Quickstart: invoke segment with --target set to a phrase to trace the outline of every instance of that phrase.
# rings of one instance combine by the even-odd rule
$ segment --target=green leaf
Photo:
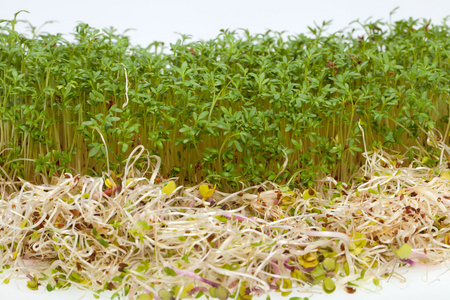
[[[322,263],[323,268],[327,271],[331,271],[335,270],[336,266],[336,264],[335,260],[329,257],[328,257],[324,259]]]
[[[182,258],[182,260],[186,262],[188,264],[189,264],[189,260],[188,257],[189,253],[185,253]]]
[[[379,192],[373,189],[369,188],[368,191],[372,194],[379,194]]]
[[[146,221],[142,220],[143,221],[139,221],[132,227],[136,229],[134,230],[139,230],[141,231],[146,230],[150,230],[152,229],[151,225],[149,225]]]
[[[374,285],[379,287],[380,285],[380,280],[377,278],[373,278],[373,281]]]
[[[111,300],[115,299],[116,298],[120,300],[120,296],[119,292],[115,292],[111,297]]]
[[[344,271],[347,276],[351,273],[350,272],[349,265],[347,261],[345,261],[344,264]]]
[[[33,280],[31,280],[27,281],[27,287],[32,290],[38,290],[38,284],[39,286],[37,279],[35,275]]]
[[[365,274],[367,270],[368,269],[362,269],[361,274],[360,272],[360,277],[357,279],[360,280],[364,279]]]
[[[24,226],[25,228],[28,222],[28,220],[26,217],[22,222],[20,226],[21,230],[22,228],[23,230]]]
[[[209,113],[208,111],[204,111],[201,113],[200,114],[198,118],[200,121],[200,119],[204,119]]]
[[[106,248],[110,247],[109,246],[109,242],[108,244],[98,233],[95,227],[93,229],[93,233],[94,235],[100,243],[100,244]]]
[[[322,286],[325,293],[329,294],[335,291],[336,287],[334,281],[330,278],[326,277],[323,282],[323,286]]]
[[[99,237],[97,238],[101,245],[105,247],[106,248],[110,247],[109,246],[109,244],[101,237]]]
[[[175,299],[171,293],[169,291],[165,290],[160,290],[158,293],[158,294],[161,299],[162,300],[173,300]]]
[[[82,280],[82,277],[76,272],[72,272],[69,276],[69,280],[77,282]]]
[[[177,276],[176,272],[172,269],[168,267],[164,267],[164,271],[169,275],[175,277]]]
[[[200,290],[197,294],[195,298],[196,299],[197,299],[203,296],[204,294],[204,292]]]
[[[221,268],[232,271],[234,271],[240,268],[240,266],[242,265],[238,264],[229,265],[231,264],[226,264],[221,267]]]
[[[236,140],[234,141],[236,149],[240,152],[243,152],[243,149],[240,143]]]
[[[251,243],[252,246],[257,247],[263,245],[263,243],[265,242],[261,241],[257,243]]]
[[[98,145],[94,147],[90,150],[89,155],[89,157],[92,157],[96,155],[99,151],[101,146],[99,145]]]

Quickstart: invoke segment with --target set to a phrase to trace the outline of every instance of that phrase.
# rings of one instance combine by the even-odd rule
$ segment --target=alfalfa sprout
[[[136,148],[126,162],[123,174],[105,173],[99,178],[66,173],[52,179],[52,184],[38,185],[23,181],[17,182],[1,177],[0,226],[0,261],[5,283],[19,272],[29,278],[28,287],[35,290],[44,285],[48,291],[73,285],[99,293],[108,290],[114,291],[113,296],[126,296],[130,299],[180,299],[205,295],[221,299],[231,298],[249,300],[254,296],[276,291],[287,297],[292,291],[300,293],[331,292],[341,287],[352,293],[359,286],[379,285],[382,279],[399,276],[395,267],[433,265],[448,260],[450,244],[448,209],[450,202],[450,173],[443,158],[449,153],[449,147],[440,142],[436,142],[441,152],[439,164],[432,169],[417,159],[404,166],[405,157],[388,153],[382,149],[365,150],[366,163],[350,182],[346,183],[325,176],[315,187],[299,190],[267,182],[232,193],[224,193],[206,182],[192,187],[176,186],[176,178],[158,178],[160,163],[159,157],[145,155],[146,151],[141,145]],[[147,159],[148,170],[136,170],[133,166],[139,159]]]

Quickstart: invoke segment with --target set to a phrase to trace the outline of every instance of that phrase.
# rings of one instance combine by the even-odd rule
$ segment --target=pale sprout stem
[[[98,132],[102,140],[105,147],[106,159],[108,175],[110,174],[109,158],[108,153],[107,145],[102,133],[100,131],[97,127],[93,128]]]
[[[126,101],[123,105],[122,108],[125,108],[127,105],[129,101],[128,94],[128,87],[129,85],[127,71],[125,65],[122,63],[120,63],[123,67],[125,74],[125,81],[126,79],[125,90]]]
[[[3,265],[9,265],[12,271],[21,270],[28,276],[46,274],[50,285],[56,285],[54,274],[80,276],[75,285],[98,290],[102,285],[123,273],[122,282],[115,282],[114,287],[122,290],[129,285],[131,293],[152,292],[155,299],[159,299],[158,292],[171,289],[175,285],[179,287],[177,298],[191,282],[200,290],[208,292],[210,287],[222,287],[233,295],[245,281],[246,292],[258,294],[279,288],[283,292],[299,288],[313,292],[317,288],[290,276],[301,270],[309,280],[314,277],[313,266],[324,264],[325,254],[339,263],[339,271],[327,273],[339,287],[356,280],[365,269],[365,278],[383,278],[384,274],[393,272],[400,262],[420,267],[440,263],[448,259],[450,232],[446,218],[450,201],[450,180],[440,175],[447,167],[428,168],[415,162],[409,166],[396,167],[391,162],[397,158],[381,149],[368,153],[364,143],[366,162],[359,172],[364,178],[338,189],[339,182],[330,176],[320,180],[314,196],[308,198],[304,192],[267,182],[229,194],[216,190],[206,201],[200,194],[199,185],[192,187],[179,186],[168,192],[163,190],[172,179],[155,182],[161,167],[160,157],[150,155],[143,146],[135,147],[127,160],[121,184],[126,188],[107,196],[103,189],[103,179],[86,176],[61,176],[54,185],[36,185],[21,180],[22,187],[1,177],[2,187],[10,186],[16,189],[5,199],[0,199],[0,227],[2,231],[0,245],[6,245],[0,257]],[[149,180],[134,168],[145,155],[150,170],[150,158],[157,159]],[[411,247],[412,253],[407,259],[399,260],[394,250],[405,244]],[[288,279],[292,287],[275,285]],[[125,186],[127,179],[133,179],[133,185]],[[348,275],[344,271],[344,263],[348,266]],[[287,168],[287,158],[281,169]],[[171,271],[183,278],[173,277]],[[442,153],[449,150],[442,145]]]
[[[363,139],[364,151],[364,153],[368,153],[367,150],[366,142],[365,137],[364,129],[362,127],[360,123],[360,121],[358,121],[358,126],[361,131]],[[368,159],[366,159],[365,164],[365,170],[366,168],[364,175],[365,176],[367,176],[367,171],[368,173],[367,167],[368,163]]]

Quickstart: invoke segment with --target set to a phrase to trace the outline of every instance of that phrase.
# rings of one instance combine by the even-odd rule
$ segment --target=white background
[[[374,20],[381,19],[388,20],[390,12],[396,7],[400,7],[393,16],[392,21],[411,17],[431,19],[434,24],[441,24],[446,16],[450,15],[450,1],[438,0],[388,0],[312,0],[307,1],[279,0],[250,0],[228,0],[224,1],[206,0],[159,0],[155,1],[133,0],[78,0],[74,1],[64,0],[0,0],[0,19],[12,19],[15,12],[24,9],[31,13],[21,13],[18,19],[26,19],[38,27],[48,20],[56,23],[48,24],[41,30],[50,33],[64,33],[67,39],[71,39],[70,34],[78,22],[83,22],[100,29],[113,26],[121,33],[128,29],[135,29],[128,32],[132,43],[146,46],[154,41],[164,41],[167,47],[179,37],[175,32],[192,35],[194,40],[215,38],[221,29],[230,29],[247,28],[252,33],[262,33],[269,29],[276,31],[285,31],[289,34],[307,33],[307,26],[314,26],[314,21],[320,24],[325,20],[334,20],[328,32],[333,32],[347,27],[351,21],[358,19],[363,21],[370,17]],[[406,273],[407,282],[402,284],[394,280],[388,283],[382,281],[383,289],[378,293],[369,293],[360,289],[352,296],[340,290],[330,295],[315,295],[309,299],[315,300],[328,299],[392,299],[400,299],[404,298],[415,299],[437,298],[444,299],[448,296],[448,282],[450,278],[450,272],[446,272],[447,268],[443,267],[427,275],[425,270],[413,270]],[[78,290],[45,292],[42,289],[34,293],[26,288],[26,280],[16,280],[7,285],[0,285],[0,298],[11,300],[25,299],[29,300],[40,299],[50,300],[55,299],[95,299],[90,295]],[[291,294],[288,298],[294,296],[310,296]],[[21,30],[27,30],[22,25]],[[272,300],[277,298],[272,294]]]
[[[43,30],[52,33],[71,33],[78,22],[81,21],[100,29],[113,26],[120,32],[130,29],[135,29],[127,33],[132,37],[132,43],[146,45],[154,41],[175,42],[179,36],[175,32],[190,34],[196,39],[208,39],[216,37],[221,29],[247,28],[253,33],[262,33],[269,29],[276,31],[286,30],[289,34],[305,33],[308,26],[313,26],[315,21],[320,24],[325,20],[334,20],[330,31],[336,31],[347,27],[350,22],[357,19],[364,20],[368,18],[388,20],[390,12],[396,7],[400,7],[394,15],[393,20],[411,17],[433,19],[433,22],[441,23],[446,16],[450,14],[450,2],[443,0],[352,0],[297,0],[228,0],[224,1],[210,0],[109,0],[0,0],[0,19],[12,19],[14,13],[22,9],[28,10],[30,14],[21,14],[20,17],[31,21],[33,25],[38,27],[47,21],[56,21],[56,23],[46,25]]]

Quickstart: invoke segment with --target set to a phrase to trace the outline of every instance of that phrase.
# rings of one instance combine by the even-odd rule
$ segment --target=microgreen
[[[0,261],[4,270],[25,272],[30,290],[45,284],[48,291],[75,285],[97,292],[114,291],[113,298],[137,296],[137,300],[171,300],[205,296],[224,300],[231,298],[247,300],[271,291],[287,296],[297,289],[331,293],[341,286],[353,294],[356,281],[372,280],[377,287],[389,266],[443,262],[450,243],[447,215],[449,181],[448,158],[450,154],[447,73],[443,71],[449,68],[448,27],[411,19],[389,23],[378,21],[361,25],[366,37],[340,33],[323,35],[328,22],[310,30],[313,36],[287,36],[271,31],[261,34],[223,30],[215,40],[191,43],[185,34],[165,53],[156,42],[145,48],[130,45],[128,38],[110,29],[99,30],[80,23],[76,28],[75,43],[64,40],[60,35],[36,34],[30,39],[16,31],[17,13],[13,21],[2,21],[0,28],[0,195],[1,220]],[[424,249],[424,254],[412,253],[412,249]]]
[[[289,181],[291,185],[312,187],[319,177],[329,174],[341,181],[347,181],[362,162],[362,129],[368,148],[381,145],[395,152],[417,146],[430,166],[437,164],[435,148],[439,136],[432,132],[443,132],[442,141],[448,142],[449,122],[445,111],[448,107],[447,73],[443,72],[448,66],[447,52],[446,25],[432,25],[426,20],[403,20],[395,22],[356,23],[366,32],[365,36],[340,33],[324,35],[327,24],[310,28],[312,37],[303,34],[288,36],[272,31],[251,36],[248,31],[228,31],[207,42],[190,42],[187,35],[164,52],[157,41],[147,47],[131,46],[127,37],[111,29],[99,30],[80,23],[75,30],[75,42],[64,40],[61,35],[41,34],[34,29],[32,39],[16,31],[17,13],[13,21],[3,20],[0,30],[1,83],[0,128],[1,132],[0,151],[9,148],[0,158],[7,174],[32,180],[37,172],[47,177],[67,171],[98,176],[110,163],[113,170],[120,168],[125,157],[139,144],[162,158],[163,175],[179,178],[179,184],[197,184],[206,179],[218,184],[223,191],[229,191],[243,183],[247,186],[269,180],[281,184]],[[289,168],[283,169],[283,160],[288,156]]]

